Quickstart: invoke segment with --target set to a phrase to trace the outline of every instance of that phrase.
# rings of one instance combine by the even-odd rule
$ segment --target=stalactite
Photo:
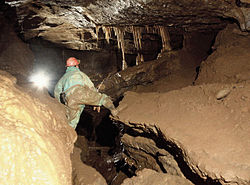
[[[105,38],[109,44],[110,37],[111,39],[112,27],[102,26],[102,28],[105,34]]]
[[[99,39],[99,31],[101,27],[100,26],[96,26],[96,32],[97,42]]]
[[[150,26],[148,25],[145,26],[146,33],[150,33]]]
[[[142,28],[140,27],[131,26],[131,28],[133,35],[135,48],[138,50],[141,50],[142,46],[141,47],[142,32]]]
[[[192,44],[190,44],[191,39],[191,35],[187,33],[183,34],[184,39],[183,37],[183,48],[188,49],[186,48],[190,48],[188,47]]]
[[[162,39],[162,50],[161,52],[167,51],[171,51],[172,49],[170,45],[170,38],[169,33],[166,27],[162,26],[155,26],[156,29],[160,35]]]
[[[144,62],[143,55],[139,53],[142,49],[142,44],[141,40],[142,38],[142,34],[143,28],[141,27],[131,26],[131,30],[133,35],[135,48],[136,48],[138,52],[138,56],[136,58],[136,65],[138,65]]]
[[[124,36],[125,32],[123,28],[117,27],[112,28],[114,29],[115,34],[117,37],[118,46],[122,51],[122,59],[123,57],[122,64],[122,70],[126,69],[127,68],[127,64],[125,60],[125,49]]]
[[[147,25],[145,27],[146,33],[158,33],[158,32],[155,28],[155,27]]]
[[[136,65],[142,64],[144,62],[144,58],[142,54],[138,53],[137,57],[136,58]]]

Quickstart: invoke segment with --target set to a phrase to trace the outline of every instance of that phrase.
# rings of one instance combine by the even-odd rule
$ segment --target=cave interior
[[[43,92],[53,98],[53,92],[55,85],[65,72],[65,61],[70,57],[75,57],[81,61],[80,66],[81,71],[88,75],[96,87],[100,84],[104,84],[104,88],[100,88],[100,92],[107,94],[112,98],[116,107],[119,107],[121,102],[128,91],[139,93],[149,93],[165,93],[187,87],[200,85],[203,78],[199,77],[202,66],[209,65],[210,60],[218,53],[217,48],[221,46],[216,41],[221,32],[231,26],[233,31],[242,37],[249,37],[250,23],[250,2],[246,0],[233,1],[229,0],[204,1],[194,0],[182,1],[165,0],[161,1],[151,0],[89,0],[45,1],[5,0],[0,3],[0,49],[0,69],[9,73],[17,78],[17,85],[26,88],[31,87],[30,76],[42,70],[50,77],[50,83]],[[101,113],[94,111],[92,106],[87,105],[82,114],[76,132],[78,136],[75,147],[81,148],[81,162],[93,167],[103,176],[108,184],[122,184],[125,179],[137,176],[137,172],[147,168],[163,173],[184,177],[194,184],[225,184],[228,180],[194,170],[185,159],[185,154],[175,142],[166,139],[165,134],[158,129],[156,133],[146,127],[141,130],[130,122],[128,125],[121,120],[111,119],[109,110],[101,106]],[[143,147],[138,149],[129,146],[132,142],[130,137],[143,138],[154,142],[152,151],[144,151]],[[169,155],[177,165],[168,167],[162,157]],[[168,154],[161,154],[162,150],[166,150]],[[249,179],[240,183],[250,182]],[[138,145],[143,142],[138,139]],[[236,40],[235,45],[239,44]]]

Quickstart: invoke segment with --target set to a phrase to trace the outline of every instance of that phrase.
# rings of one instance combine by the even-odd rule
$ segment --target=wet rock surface
[[[132,177],[131,179],[127,179],[121,184],[124,185],[142,185],[140,184],[146,185],[150,185],[154,184],[161,185],[171,184],[172,185],[192,185],[192,183],[188,180],[184,178],[177,176],[161,173],[149,169],[145,169],[143,170],[138,172],[136,177]]]
[[[250,79],[250,59],[249,61],[250,56],[249,49],[250,51],[250,34],[242,32],[238,30],[236,25],[228,25],[228,27],[224,30],[219,33],[216,39],[216,41],[213,47],[214,51],[208,58],[208,59],[202,62],[198,78],[195,83],[197,84],[210,83],[234,83],[243,82]]]
[[[100,86],[100,91],[105,93],[112,97],[117,99],[123,95],[123,93],[137,85],[141,84],[145,84],[152,83],[153,81],[165,76],[168,76],[171,72],[172,71],[178,70],[179,66],[177,62],[179,62],[178,60],[174,60],[177,58],[177,54],[173,53],[170,57],[166,57],[164,60],[152,61],[148,62],[143,65],[135,66],[123,71],[117,72],[106,78]]]
[[[116,149],[117,153],[113,153],[114,146],[110,146],[104,145],[94,141],[90,141],[84,136],[79,135],[77,141],[75,145],[76,150],[80,152],[77,152],[78,158],[77,160],[73,162],[73,168],[78,169],[73,173],[76,177],[74,182],[78,184],[81,182],[88,182],[91,184],[98,184],[102,182],[99,177],[102,176],[105,183],[103,184],[117,185],[121,184],[123,180],[131,176],[124,171],[126,170],[123,165],[127,165],[123,159],[124,157],[122,151]],[[87,181],[88,175],[96,176],[96,178],[90,178]],[[87,169],[91,168],[87,174],[84,166],[87,166]],[[83,170],[79,170],[79,165],[80,167]],[[95,168],[96,170],[92,169]],[[74,160],[77,158],[73,159]]]
[[[209,177],[215,180],[219,180],[221,184],[231,183],[248,184],[250,180],[249,164],[249,128],[249,96],[250,83],[236,85],[230,94],[222,101],[216,99],[215,95],[218,90],[226,87],[225,85],[217,84],[183,88],[183,89],[160,94],[155,93],[140,94],[129,92],[122,101],[120,107],[126,107],[118,114],[119,120],[125,123],[129,126],[135,129],[144,131],[151,130],[158,135],[157,128],[164,134],[165,140],[174,144],[181,149],[184,160],[192,171],[205,179]]]
[[[20,32],[23,34],[25,39],[37,37],[41,37],[52,42],[60,44],[66,47],[78,50],[82,50],[99,49],[96,41],[98,36],[95,30],[95,26],[126,26],[130,25],[141,26],[163,25],[171,29],[179,29],[183,31],[190,31],[199,30],[203,31],[214,30],[218,30],[224,27],[225,19],[233,19],[238,22],[242,30],[249,30],[250,26],[249,3],[239,1],[213,0],[206,1],[192,0],[187,1],[182,0],[177,2],[173,0],[169,1],[160,1],[154,0],[150,1],[132,0],[114,0],[110,1],[106,0],[82,1],[39,1],[15,1],[5,0],[6,4],[16,8]]]
[[[121,142],[122,141],[124,145],[125,153],[127,156],[128,163],[132,165],[136,165],[137,171],[139,171],[145,168],[152,169],[158,172],[164,172],[173,175],[184,177],[180,169],[179,168],[177,163],[171,154],[170,154],[165,150],[158,148],[153,140],[145,137],[141,137],[139,136],[135,137],[125,134],[122,138]]]
[[[1,121],[0,128],[1,146],[0,151],[1,159],[0,172],[1,170],[0,184],[64,184],[66,185],[71,184],[71,167],[70,154],[73,149],[73,144],[76,139],[76,135],[73,129],[68,125],[65,117],[60,117],[64,114],[64,109],[46,93],[29,88],[29,90],[20,87],[15,84],[16,80],[13,76],[3,71],[0,71],[0,95],[0,117]]]
[[[108,146],[100,145],[86,140],[79,136],[72,156],[73,168],[73,184],[106,184],[104,177],[109,185],[121,184],[127,177],[134,177],[124,181],[125,184],[153,184],[157,183],[190,184],[183,175],[195,184],[250,184],[249,133],[249,85],[249,33],[240,31],[237,26],[230,25],[225,31],[219,33],[215,43],[211,49],[212,54],[206,61],[207,52],[214,36],[230,21],[237,22],[242,30],[249,30],[249,1],[226,1],[222,0],[210,1],[142,1],[138,0],[88,1],[15,1],[5,0],[6,4],[2,1],[0,10],[12,8],[11,13],[7,11],[0,12],[0,37],[0,68],[18,77],[18,82],[30,71],[33,61],[33,55],[26,45],[22,43],[2,16],[16,18],[16,30],[25,41],[39,37],[69,49],[63,49],[60,57],[54,52],[55,61],[46,59],[47,45],[40,54],[41,48],[37,48],[39,54],[35,57],[41,59],[41,63],[48,65],[53,64],[56,72],[57,64],[62,64],[60,73],[64,67],[64,58],[72,54],[81,59],[89,58],[90,62],[81,64],[96,82],[111,73],[100,89],[115,98],[122,96],[124,92],[130,89],[141,93],[127,93],[118,108],[120,112],[117,119],[123,122],[136,133],[133,137],[126,134],[122,139],[124,147],[117,150],[109,150],[116,142],[110,142]],[[16,79],[8,74],[0,73],[1,84],[0,103],[3,138],[1,155],[3,176],[3,183],[42,184],[43,180],[52,184],[71,184],[71,167],[69,155],[72,150],[76,135],[72,128],[66,124],[64,108],[51,98],[44,92],[38,92],[31,88],[29,83],[21,84],[27,88],[22,88],[15,85]],[[122,57],[126,60],[129,67],[141,61],[140,65],[117,73],[125,63],[119,63]],[[93,131],[86,136],[105,143],[105,137],[95,138]],[[83,54],[82,50],[93,50],[99,52],[98,55],[91,53]],[[142,64],[144,55],[145,61],[156,59],[158,54],[158,60]],[[95,132],[106,132],[106,125]],[[212,36],[205,38],[209,29]],[[96,170],[81,163],[94,166]],[[117,48],[117,44],[121,46],[122,52]],[[100,119],[94,119],[98,126]],[[189,47],[198,42],[197,47]],[[152,46],[155,51],[149,51]],[[45,170],[44,163],[48,164]],[[183,48],[180,52],[175,50]],[[80,143],[82,151],[78,148]],[[142,41],[142,46],[137,45]],[[147,94],[142,92],[154,92]],[[108,137],[114,137],[111,133]],[[98,172],[102,173],[103,179]]]
[[[125,97],[120,103],[118,108],[120,112],[116,118],[127,125],[131,129],[140,133],[153,133],[159,138],[163,138],[158,144],[159,148],[168,150],[175,158],[184,175],[195,184],[250,184],[249,168],[250,161],[249,140],[249,119],[250,101],[249,97],[250,87],[248,76],[248,68],[249,62],[245,48],[248,47],[249,39],[244,33],[236,38],[243,39],[240,43],[235,39],[230,40],[229,37],[221,37],[220,35],[226,35],[231,32],[228,28],[218,35],[221,40],[217,50],[204,61],[199,74],[197,82],[204,85],[193,85],[186,83],[186,86],[179,86],[177,76],[172,76],[174,80],[168,80],[168,84],[162,83],[154,84],[154,89],[158,89],[157,93],[149,86],[150,93],[144,93],[140,88],[140,93],[132,92],[125,93]],[[238,56],[236,60],[230,58],[238,52],[245,51],[243,57]],[[211,69],[218,71],[212,75]],[[235,80],[235,75],[242,79]],[[201,178],[197,182],[197,175]],[[238,32],[233,28],[234,32]]]

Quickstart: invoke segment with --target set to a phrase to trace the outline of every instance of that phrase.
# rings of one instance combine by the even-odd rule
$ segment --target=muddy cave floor
[[[76,130],[78,138],[74,146],[81,149],[81,161],[86,164],[94,168],[104,177],[108,184],[113,185],[121,185],[125,178],[130,178],[137,175],[136,174],[137,167],[126,163],[126,160],[123,155],[124,151],[123,143],[121,142],[121,138],[125,131],[123,123],[116,122],[110,119],[110,112],[106,109],[102,107],[100,114],[93,110],[91,106],[86,106]],[[165,78],[163,78],[153,83],[146,85],[139,85],[131,90],[139,93],[148,92],[153,92],[164,93],[173,90],[179,89],[194,84],[195,79],[197,76],[197,66],[189,66],[178,71]],[[184,169],[184,173],[188,173],[194,184],[221,184],[211,180],[204,181],[187,169],[186,165],[179,161],[180,165],[184,165],[180,169]],[[176,151],[173,150],[169,152],[176,156]],[[95,133],[93,130],[95,126],[96,128]]]

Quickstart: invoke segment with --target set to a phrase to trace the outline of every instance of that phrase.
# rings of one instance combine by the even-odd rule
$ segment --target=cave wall
[[[186,177],[196,184],[249,184],[250,180],[249,171],[249,144],[249,115],[250,110],[249,103],[249,83],[250,77],[249,58],[249,33],[240,31],[237,25],[230,24],[226,29],[219,32],[210,50],[211,55],[202,62],[198,78],[194,86],[190,84],[177,88],[173,88],[169,82],[165,84],[164,88],[169,90],[160,93],[156,92],[156,85],[151,93],[141,93],[127,92],[118,107],[119,113],[115,119],[121,121],[131,129],[144,134],[151,131],[159,136],[154,140],[159,142],[159,146],[173,153]],[[179,84],[181,80],[172,75],[173,83]],[[189,41],[203,43],[203,42],[198,38]],[[204,39],[213,41],[213,39]],[[204,38],[208,37],[204,34]],[[166,79],[170,79],[169,75]],[[163,140],[159,140],[162,136]]]
[[[16,85],[16,78],[4,71],[0,71],[0,90],[1,94],[0,99],[0,170],[0,184],[20,184],[24,185],[39,184],[68,185],[72,183],[71,178],[72,167],[71,165],[70,154],[73,150],[74,143],[77,137],[73,128],[68,125],[66,117],[60,115],[65,115],[64,107],[46,93],[32,88],[32,86],[26,89]]]
[[[36,38],[29,41],[30,47],[34,55],[34,59],[33,72],[36,72],[41,70],[45,70],[51,77],[51,85],[49,91],[53,91],[54,86],[63,74],[65,73],[66,67],[65,68],[66,60],[70,57],[75,57],[81,61],[80,65],[80,69],[90,77],[95,84],[99,84],[103,78],[109,74],[117,71],[117,62],[118,64],[116,52],[111,50],[89,51],[82,51],[76,50],[66,49],[57,45],[44,40]]]
[[[162,47],[161,47],[156,59],[150,61],[146,61],[141,64],[136,66],[132,66],[127,69],[114,74],[105,80],[103,84],[100,89],[101,92],[104,92],[114,98],[121,97],[123,93],[129,90],[149,92],[160,91],[169,91],[170,89],[183,87],[192,84],[197,77],[197,72],[202,61],[206,59],[210,53],[211,47],[213,45],[217,32],[197,32],[173,34],[173,32],[170,32],[170,42],[172,50],[170,51],[165,51],[161,52]],[[177,75],[179,80],[178,82],[174,81]]]
[[[33,64],[34,58],[33,54],[28,45],[23,42],[17,35],[14,30],[13,16],[11,19],[12,14],[6,17],[4,13],[0,11],[0,69],[8,72],[15,76],[20,80],[27,78],[27,77],[30,73]]]
[[[235,83],[245,81],[250,78],[250,52],[249,54],[250,48],[250,34],[246,32],[241,32],[235,24],[229,24],[227,28],[219,33],[213,46],[212,45],[213,52],[207,59],[202,62],[201,67],[197,81],[195,82],[196,84],[211,83]]]

